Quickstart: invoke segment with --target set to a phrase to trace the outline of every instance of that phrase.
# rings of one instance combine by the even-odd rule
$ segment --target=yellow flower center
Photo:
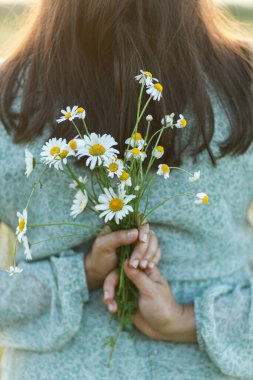
[[[23,217],[19,222],[19,231],[22,232],[24,230],[25,226],[25,220]]]
[[[76,140],[71,140],[69,143],[70,148],[74,150],[77,149],[77,145]]]
[[[132,154],[135,155],[139,155],[140,154],[140,150],[137,148],[133,148],[132,150]]]
[[[60,153],[60,148],[58,146],[56,146],[52,148],[51,147],[50,154],[53,156]]]
[[[136,133],[132,136],[133,139],[138,140],[142,140],[142,136],[141,133],[138,132]]]
[[[159,153],[164,153],[164,148],[161,146],[157,146],[156,149]]]
[[[103,155],[106,151],[106,150],[103,146],[99,144],[96,144],[91,147],[90,146],[89,153],[93,156],[98,156]]]
[[[84,108],[80,107],[77,109],[77,113],[79,114],[84,112],[86,110]]]
[[[109,207],[111,211],[116,212],[122,210],[122,209],[124,205],[123,201],[121,201],[123,200],[119,198],[115,198],[111,200],[109,204]]]
[[[204,204],[204,205],[208,203],[209,198],[208,195],[205,195],[202,200],[202,204]]]
[[[123,171],[120,177],[118,178],[122,181],[125,181],[129,179],[130,176],[129,173],[128,173],[124,171]]]
[[[118,169],[118,164],[114,163],[111,163],[109,166],[109,170],[112,172],[116,172]]]
[[[66,158],[69,152],[67,150],[63,150],[59,155],[61,158],[62,159]]]
[[[152,73],[148,71],[144,71],[144,73],[145,75],[150,77],[151,79],[153,77]]]
[[[154,87],[157,91],[161,93],[163,91],[163,87],[160,83],[156,83],[154,86]]]
[[[66,113],[64,117],[67,119],[68,119],[73,115],[71,114],[73,113],[70,112]]]
[[[165,173],[169,173],[170,171],[170,169],[168,165],[165,164],[164,163],[161,167],[162,172]]]
[[[182,120],[181,118],[181,125],[184,127],[188,126],[187,125],[187,121],[184,117]]]

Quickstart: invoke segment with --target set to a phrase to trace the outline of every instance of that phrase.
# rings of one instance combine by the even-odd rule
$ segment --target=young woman
[[[24,180],[24,147],[28,145],[33,154],[38,155],[42,145],[50,136],[73,137],[70,128],[56,126],[55,120],[64,106],[78,104],[87,108],[90,127],[96,132],[112,134],[119,142],[121,150],[132,129],[136,108],[138,87],[133,77],[142,68],[150,71],[163,82],[164,92],[161,102],[155,102],[149,109],[155,120],[153,129],[157,128],[163,115],[173,112],[187,112],[189,124],[187,128],[166,134],[163,141],[166,151],[166,162],[180,165],[189,171],[201,170],[202,176],[200,184],[189,183],[176,171],[167,182],[157,181],[150,198],[154,202],[178,191],[207,191],[211,202],[205,207],[194,207],[185,199],[177,200],[154,213],[148,224],[139,229],[101,235],[95,241],[90,237],[57,240],[34,246],[32,262],[24,262],[22,249],[18,254],[18,265],[24,269],[22,274],[9,279],[4,271],[0,273],[0,345],[6,348],[3,363],[3,380],[44,380],[157,379],[190,380],[253,379],[253,276],[250,264],[253,242],[253,232],[245,217],[253,195],[253,141],[252,69],[249,46],[231,36],[224,28],[229,25],[210,0],[95,0],[42,0],[28,34],[18,49],[1,67],[0,184],[0,219],[14,229],[17,223],[16,210],[22,210],[35,177]],[[108,350],[103,346],[105,337],[115,334],[117,322],[108,323],[109,314],[117,310],[114,294],[117,281],[116,262],[116,247],[134,242],[135,246],[130,262],[125,264],[126,275],[135,283],[140,293],[138,309],[133,320],[135,327],[133,336],[123,331],[110,368],[106,368]],[[51,171],[45,178],[43,190],[36,193],[29,210],[30,219],[42,222],[50,220],[66,220],[72,194],[68,180],[60,173]],[[45,229],[34,229],[29,237],[32,242],[46,239],[50,232]],[[79,217],[81,222],[98,223],[87,210]],[[76,230],[57,227],[53,233],[62,235]],[[83,166],[76,168],[83,174]]]

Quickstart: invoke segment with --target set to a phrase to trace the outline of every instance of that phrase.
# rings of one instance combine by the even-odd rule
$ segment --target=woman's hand
[[[177,303],[166,280],[164,278],[157,267],[143,271],[139,269],[132,268],[126,260],[124,269],[127,276],[136,286],[140,293],[137,310],[133,317],[133,324],[143,333],[153,339],[180,342],[196,342],[195,320],[194,315],[194,308],[192,304],[188,305],[181,305]],[[117,274],[114,272],[105,279],[104,289],[107,288],[114,296],[117,283]],[[117,305],[115,301],[103,301],[107,306],[111,304],[114,306],[108,308],[110,312],[117,312]]]
[[[113,232],[112,233],[107,225],[102,232],[97,238],[94,243],[91,252],[86,255],[85,260],[85,268],[88,286],[90,291],[102,286],[106,276],[116,268],[118,259],[116,251],[119,247],[136,243],[135,244],[133,252],[131,256],[131,264],[133,267],[152,268],[159,261],[161,253],[157,243],[154,238],[154,234],[149,229],[149,224],[145,223],[138,228],[140,229],[124,230]]]

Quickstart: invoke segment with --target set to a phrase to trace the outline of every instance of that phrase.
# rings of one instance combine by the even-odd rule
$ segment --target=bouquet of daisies
[[[171,168],[166,162],[156,163],[164,156],[164,147],[159,144],[163,134],[167,129],[176,128],[183,128],[187,127],[187,121],[182,114],[174,121],[175,114],[166,115],[162,120],[160,128],[151,134],[149,130],[154,117],[145,114],[150,101],[160,101],[164,87],[147,71],[140,70],[140,74],[135,77],[140,86],[136,120],[131,136],[125,142],[127,147],[120,158],[120,152],[116,149],[117,143],[113,137],[107,134],[99,135],[89,130],[86,121],[86,109],[77,106],[65,108],[57,122],[71,122],[76,131],[76,137],[70,141],[63,138],[51,138],[42,148],[40,158],[42,169],[32,188],[26,205],[22,213],[18,212],[17,241],[24,244],[26,259],[32,259],[32,247],[28,240],[26,233],[29,227],[36,227],[56,225],[58,223],[38,224],[28,224],[28,216],[29,204],[38,184],[42,184],[43,176],[48,167],[52,167],[59,171],[66,171],[73,181],[72,185],[76,192],[69,215],[75,219],[88,208],[108,225],[112,231],[136,228],[147,221],[152,212],[174,198],[183,196],[192,198],[196,204],[204,204],[208,203],[208,197],[205,193],[189,194],[176,194],[162,201],[150,210],[149,203],[149,196],[154,182],[157,176],[162,176],[165,180],[169,180]],[[126,329],[131,322],[131,318],[137,305],[138,293],[135,287],[126,276],[123,269],[124,262],[130,258],[133,246],[123,246],[118,252],[119,283],[116,295],[118,310],[116,317],[119,323],[119,328],[114,337],[109,337],[107,341],[111,348],[110,360],[121,331]],[[88,170],[88,178],[77,176],[74,169],[69,164],[71,160],[77,160],[84,157]],[[36,161],[32,154],[26,149],[26,172],[27,178],[35,167]],[[23,270],[16,266],[16,252],[13,265],[8,271],[10,275],[18,274]],[[193,173],[188,173],[190,182],[198,182],[200,177],[200,171]],[[145,132],[141,134],[140,125],[143,119],[146,124]],[[149,95],[148,100],[142,106],[144,90]],[[61,224],[75,226],[74,220],[59,223]],[[87,225],[81,225],[85,228],[93,229],[96,235],[99,231],[95,228]],[[141,203],[144,199],[145,208],[141,209]],[[172,169],[185,170],[176,167]]]

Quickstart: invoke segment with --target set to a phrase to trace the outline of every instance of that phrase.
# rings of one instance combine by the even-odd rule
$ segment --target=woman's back
[[[179,190],[183,192],[198,192],[207,188],[211,203],[204,208],[194,207],[190,199],[176,199],[154,213],[149,222],[159,239],[163,254],[160,264],[161,271],[168,282],[177,301],[183,304],[194,302],[199,344],[174,343],[152,340],[133,329],[132,336],[124,331],[117,347],[111,368],[105,368],[108,353],[103,341],[115,331],[116,321],[109,325],[109,317],[101,302],[101,289],[89,293],[82,263],[83,248],[88,253],[92,242],[91,236],[51,240],[33,247],[33,262],[24,262],[22,249],[18,255],[18,261],[25,270],[22,276],[13,278],[10,287],[5,273],[1,273],[1,297],[0,306],[1,324],[0,342],[7,348],[3,363],[5,380],[62,379],[164,379],[169,377],[175,379],[234,379],[232,371],[230,378],[221,373],[220,369],[226,373],[240,347],[239,342],[229,358],[223,350],[230,340],[224,341],[223,335],[237,339],[237,335],[244,331],[239,310],[246,308],[244,293],[237,294],[235,311],[230,308],[234,288],[247,285],[253,237],[252,228],[246,220],[247,209],[253,196],[253,191],[249,185],[253,172],[253,152],[251,147],[245,154],[238,157],[227,156],[219,160],[217,167],[213,168],[206,152],[201,153],[198,164],[193,164],[191,159],[185,154],[182,168],[191,171],[201,169],[201,180],[198,184],[188,182],[182,173],[173,171],[168,181],[158,181],[151,191],[150,206]],[[0,219],[14,229],[16,225],[16,211],[23,208],[25,198],[35,179],[34,173],[25,181],[24,145],[14,145],[2,125],[0,131],[0,194]],[[70,220],[69,213],[73,191],[69,186],[69,177],[52,169],[45,176],[42,189],[38,190],[29,207],[29,221],[44,223],[54,220],[59,221]],[[215,124],[216,132],[212,144],[215,151],[217,142],[226,135],[229,125],[226,114],[214,93],[212,99],[216,119]],[[30,230],[29,240],[33,243],[45,240],[49,237],[80,232],[71,227],[56,227]],[[45,129],[44,135],[34,140],[28,145],[31,152],[38,157],[42,144],[51,132]],[[78,222],[98,225],[88,209],[78,217]],[[215,303],[215,297],[219,297],[228,292],[228,299],[221,305]],[[251,360],[241,364],[242,371],[252,371]],[[221,323],[229,316],[238,330],[232,332],[230,324]],[[244,356],[251,355],[250,347],[243,351]],[[219,315],[216,332],[212,325],[216,324],[216,311]],[[77,166],[80,175],[86,170]]]

